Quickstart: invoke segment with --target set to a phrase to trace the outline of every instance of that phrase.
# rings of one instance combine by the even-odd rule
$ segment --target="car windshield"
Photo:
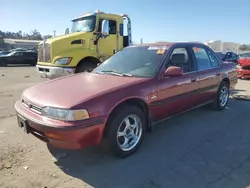
[[[13,56],[16,52],[17,51],[12,51],[14,52],[11,52],[5,55],[8,56]]]
[[[151,77],[155,74],[161,62],[162,57],[166,50],[167,49],[163,46],[157,47],[140,46],[132,47],[127,47],[115,54],[105,61],[99,66],[93,70],[94,73],[109,74],[113,74],[119,76],[124,76],[143,77],[147,77],[145,78]]]
[[[242,58],[250,58],[250,53],[242,53],[244,54],[239,54],[239,57]]]
[[[77,32],[90,32],[94,31],[95,27],[96,20],[96,16],[87,16],[89,17],[85,17],[78,19],[77,19],[73,21],[71,31],[72,33]]]

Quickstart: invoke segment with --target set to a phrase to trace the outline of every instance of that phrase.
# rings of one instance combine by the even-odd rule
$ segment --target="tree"
[[[45,35],[44,34],[43,39],[48,39],[54,37],[51,35]]]
[[[29,38],[32,40],[42,40],[43,39],[41,33],[39,32],[35,29],[31,31],[31,34]]]
[[[247,45],[243,44],[239,46],[239,49],[242,51],[248,50],[246,49],[248,48]]]
[[[30,34],[25,33],[20,30],[17,32],[11,32],[7,31],[5,32],[0,30],[0,37],[4,38],[17,39],[35,40],[43,40],[44,37],[45,37],[46,38],[50,38],[53,36],[51,35],[44,35],[46,36],[43,37],[40,32],[35,29],[33,30],[32,30]]]

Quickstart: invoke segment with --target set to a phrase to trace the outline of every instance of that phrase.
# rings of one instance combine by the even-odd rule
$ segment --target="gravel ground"
[[[187,187],[194,188],[224,188],[245,188],[250,185],[250,129],[249,124],[250,118],[247,114],[250,110],[250,100],[244,96],[250,95],[250,85],[248,80],[239,80],[235,93],[240,100],[231,99],[227,109],[221,112],[217,112],[204,108],[198,109],[162,123],[156,126],[152,134],[147,134],[143,144],[136,154],[124,160],[117,159],[105,153],[100,146],[83,150],[73,151],[61,150],[49,147],[44,143],[30,135],[26,135],[18,128],[13,106],[15,101],[19,98],[24,89],[37,83],[44,81],[37,75],[34,67],[0,67],[0,187],[9,188],[80,188],[84,187],[111,188],[165,188],[169,187],[183,188]]]

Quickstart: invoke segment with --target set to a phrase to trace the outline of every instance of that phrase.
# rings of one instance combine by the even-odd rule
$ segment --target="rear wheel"
[[[87,72],[91,72],[94,68],[96,68],[97,65],[93,62],[91,61],[86,60],[86,61],[81,62],[77,67],[75,73]]]
[[[117,111],[117,112],[112,118],[109,122],[107,126],[107,132],[109,148],[113,153],[115,155],[122,158],[127,157],[134,153],[139,147],[144,137],[145,127],[146,123],[145,119],[145,115],[143,113],[138,107],[134,106],[123,106],[121,110]]]
[[[217,110],[221,110],[225,109],[225,108],[227,105],[229,98],[229,84],[227,82],[223,81],[224,82],[221,82],[220,86],[219,86],[215,100],[213,104],[213,108]]]

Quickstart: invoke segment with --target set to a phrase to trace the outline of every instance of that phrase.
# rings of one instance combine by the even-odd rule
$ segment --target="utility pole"
[[[141,37],[140,42],[140,44],[143,44],[143,39]]]
[[[54,38],[56,35],[56,30],[53,30],[54,34]]]

